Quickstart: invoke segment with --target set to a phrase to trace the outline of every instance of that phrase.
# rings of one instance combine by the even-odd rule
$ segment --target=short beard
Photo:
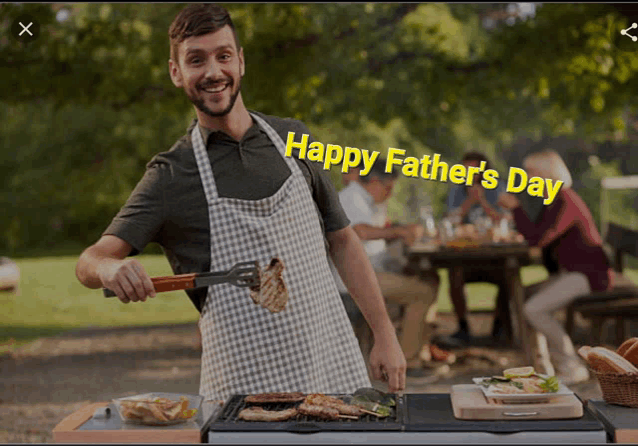
[[[215,112],[206,106],[203,98],[195,98],[187,94],[188,97],[195,107],[203,113],[211,117],[216,118],[225,116],[230,113],[230,112],[234,106],[241,89],[241,80],[238,81],[238,87],[236,91],[230,98],[229,104],[226,108],[219,112]]]

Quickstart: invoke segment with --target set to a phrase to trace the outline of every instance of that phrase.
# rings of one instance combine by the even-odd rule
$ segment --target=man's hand
[[[484,190],[480,185],[476,184],[471,186],[470,185],[468,192],[468,196],[472,202],[473,203],[480,203],[484,201],[485,199],[485,195]]]
[[[417,241],[421,239],[425,235],[425,230],[423,226],[419,224],[408,224],[400,227],[400,234],[401,238],[408,247],[413,245]]]
[[[104,235],[96,243],[85,250],[81,255],[76,266],[76,275],[78,279],[84,286],[94,289],[105,287],[115,292],[120,300],[124,303],[132,301],[145,301],[147,296],[155,297],[155,290],[151,280],[139,261],[127,257],[133,249],[130,244],[117,236],[109,235]]]
[[[508,193],[503,193],[498,197],[497,204],[502,208],[510,210],[517,208],[520,204],[519,200],[515,195]]]
[[[371,351],[369,359],[373,378],[377,380],[387,380],[390,392],[393,393],[405,390],[406,376],[406,360],[395,333],[383,339],[375,339],[374,345]]]
[[[141,301],[145,302],[148,296],[155,297],[155,290],[152,281],[139,261],[135,259],[126,259],[122,260],[112,260],[103,263],[97,267],[97,274],[104,287],[110,289],[116,293],[121,302],[125,303]]]

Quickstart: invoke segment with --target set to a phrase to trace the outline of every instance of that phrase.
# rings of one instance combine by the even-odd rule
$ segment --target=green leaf
[[[557,376],[551,376],[547,378],[540,384],[541,388],[547,392],[554,393],[558,392],[560,383],[556,377]]]

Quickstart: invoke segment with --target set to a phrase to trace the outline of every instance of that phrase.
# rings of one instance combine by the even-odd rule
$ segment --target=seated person
[[[498,197],[502,190],[501,184],[495,189],[484,189],[480,183],[481,177],[475,176],[472,186],[452,184],[447,200],[448,214],[456,216],[460,223],[478,225],[481,218],[488,217],[497,224],[506,216],[497,204]],[[504,279],[494,269],[471,267],[458,267],[449,268],[450,296],[459,326],[459,330],[443,342],[448,345],[456,347],[473,342],[467,319],[467,306],[464,286],[468,282],[486,282],[496,284],[499,288],[499,294],[506,292],[507,286]],[[486,156],[478,152],[467,152],[461,162],[466,167],[479,167],[482,161],[486,162],[486,170],[491,168]],[[502,324],[498,307],[491,335],[497,337],[501,334]],[[506,299],[497,299],[497,303],[507,303]]]
[[[535,176],[563,181],[562,187],[551,204],[544,207],[537,222],[533,223],[522,209],[515,194],[502,194],[497,202],[504,208],[512,210],[517,229],[523,235],[530,245],[545,248],[550,246],[559,270],[548,279],[535,286],[536,290],[524,304],[525,318],[538,333],[538,352],[541,357],[541,365],[547,373],[557,375],[566,385],[588,380],[589,374],[576,352],[572,341],[561,324],[553,316],[554,312],[567,306],[577,297],[591,292],[607,290],[613,286],[613,273],[603,248],[603,241],[597,229],[591,213],[584,201],[571,187],[572,179],[569,171],[561,157],[555,151],[547,150],[527,156],[524,160],[523,166],[530,178]]]
[[[403,273],[403,264],[388,253],[386,241],[401,239],[408,246],[422,237],[425,229],[419,225],[387,225],[387,218],[385,202],[390,197],[397,178],[397,171],[390,174],[385,173],[385,160],[379,159],[375,163],[369,174],[349,183],[339,194],[341,203],[355,231],[361,239],[373,266],[383,295],[387,300],[406,305],[401,326],[400,342],[407,362],[407,377],[425,377],[431,375],[425,368],[431,359],[449,362],[454,360],[454,355],[440,349],[432,343],[439,279],[436,273],[419,278],[415,276],[408,276]],[[348,292],[337,273],[335,278],[342,294]]]
[[[350,167],[346,173],[342,173],[341,177],[342,181],[344,187],[348,186],[352,181],[356,181],[359,179],[362,163],[360,163],[354,167]]]

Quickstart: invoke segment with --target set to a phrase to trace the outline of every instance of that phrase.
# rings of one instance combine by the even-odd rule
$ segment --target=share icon
[[[638,27],[638,25],[637,23],[633,23],[631,26],[626,29],[624,29],[620,31],[621,35],[626,35],[631,38],[634,42],[638,41],[638,37],[632,35],[628,33],[628,30],[634,29]]]

